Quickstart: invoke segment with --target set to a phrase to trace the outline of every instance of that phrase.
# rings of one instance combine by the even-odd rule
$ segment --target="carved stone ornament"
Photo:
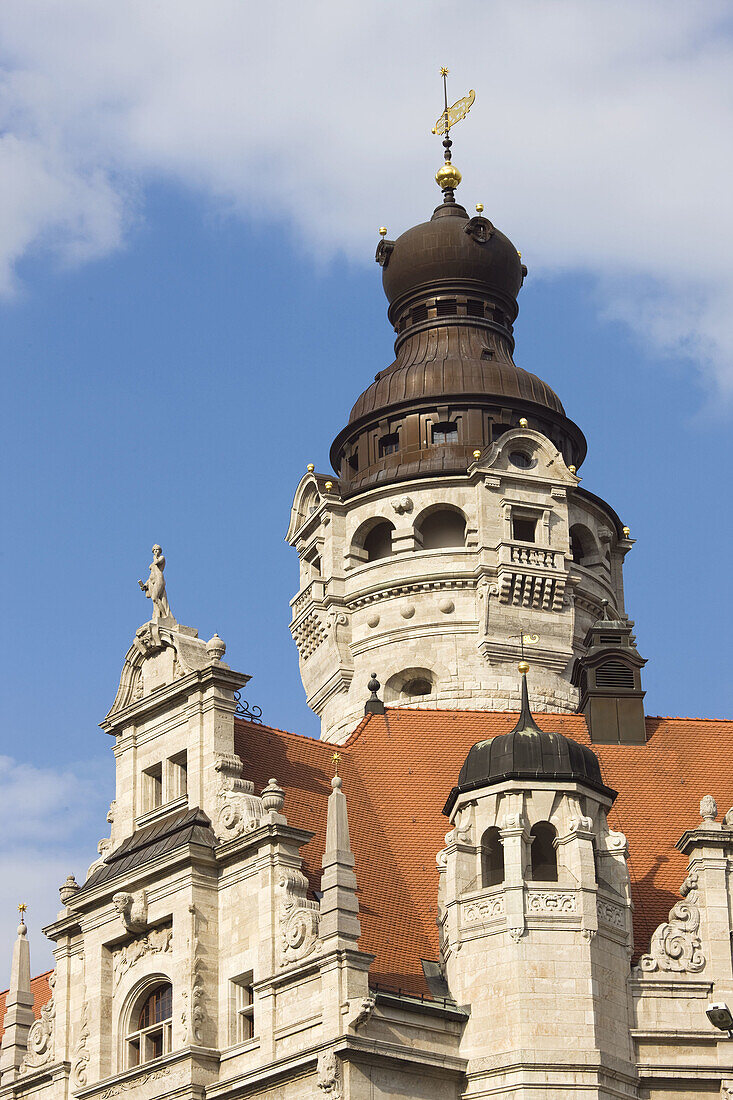
[[[463,918],[465,923],[484,922],[500,919],[505,915],[504,897],[502,893],[495,896],[465,903],[463,909]]]
[[[509,930],[509,934],[512,939],[517,944],[521,939],[524,933],[524,927],[510,927]]]
[[[342,1096],[341,1082],[342,1078],[339,1061],[336,1055],[332,1050],[319,1053],[317,1064],[317,1081],[319,1089],[328,1097],[337,1100]]]
[[[700,912],[697,906],[698,896],[698,876],[692,873],[682,884],[679,891],[686,900],[677,902],[670,911],[668,921],[660,925],[652,936],[649,953],[640,958],[637,970],[646,973],[660,971],[680,973],[698,973],[704,969],[706,961],[701,949],[701,941],[698,935],[700,923]]]
[[[127,1093],[133,1093],[143,1086],[153,1082],[160,1081],[170,1077],[172,1072],[171,1068],[166,1066],[150,1072],[124,1080],[107,1088],[99,1095],[98,1100],[113,1100],[118,1096]]]
[[[91,1055],[87,1045],[90,1036],[89,1015],[88,1003],[85,989],[84,1001],[83,1001],[79,1031],[72,1061],[71,1079],[74,1088],[84,1088],[88,1082],[88,1067]]]
[[[291,869],[283,873],[276,889],[280,895],[280,965],[284,967],[294,962],[302,960],[322,947],[318,938],[320,912],[318,903],[307,898],[308,880],[301,871]]]
[[[55,1011],[54,995],[42,1008],[40,1018],[35,1020],[28,1033],[27,1050],[20,1067],[20,1073],[24,1074],[35,1070],[52,1062],[54,1054]],[[55,972],[49,976],[49,984],[53,992],[55,985]]]
[[[349,1000],[349,1007],[348,1022],[347,1026],[356,1030],[369,1020],[375,1008],[376,1002],[375,996],[371,995],[365,998],[358,998]]]
[[[541,891],[531,891],[526,896],[526,910],[529,915],[545,914],[549,915],[575,913],[577,908],[577,902],[575,893],[569,893]]]
[[[486,243],[494,233],[494,227],[489,220],[481,216],[477,216],[470,219],[464,227],[464,232],[478,243]]]
[[[147,927],[147,901],[145,891],[141,890],[135,894],[124,891],[119,891],[113,895],[112,902],[122,920],[128,932],[141,932]]]
[[[220,785],[217,795],[218,809],[214,829],[218,839],[231,840],[257,828],[265,814],[265,809],[262,799],[255,795],[253,782],[241,778],[242,760],[235,754],[219,754],[214,767],[220,776]]]
[[[172,929],[170,925],[164,928],[153,929],[144,936],[140,937],[121,947],[114,949],[112,953],[113,961],[113,978],[115,987],[126,972],[130,969],[142,958],[149,954],[172,953]]]
[[[716,820],[718,813],[718,808],[715,799],[710,795],[705,795],[700,802],[700,815],[702,820],[706,822],[712,822]]]
[[[399,515],[412,512],[414,506],[412,499],[408,496],[403,496],[398,499],[392,501],[393,510]]]
[[[156,621],[173,619],[168,601],[164,576],[165,558],[162,553],[162,548],[157,544],[152,547],[153,560],[149,568],[149,579],[145,582],[138,580],[139,587],[153,603],[153,620]]]

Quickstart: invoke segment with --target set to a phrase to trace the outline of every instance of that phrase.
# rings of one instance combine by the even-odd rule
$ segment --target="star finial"
[[[338,771],[339,763],[341,759],[341,754],[337,752],[334,752],[331,759],[334,765],[334,773],[337,777],[339,773]]]
[[[20,903],[17,908],[22,917],[23,916],[27,910],[27,905],[24,903]]]

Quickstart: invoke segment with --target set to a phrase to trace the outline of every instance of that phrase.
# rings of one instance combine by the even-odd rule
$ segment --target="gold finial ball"
[[[477,460],[481,457],[481,451],[477,449],[473,451],[473,457],[476,461]]]
[[[519,672],[525,674],[528,672],[530,667],[528,662],[523,660],[524,661],[520,661],[517,667]]]
[[[522,255],[521,251],[517,250],[517,254],[519,259],[521,260],[522,259]]]
[[[528,426],[528,421],[526,418],[522,417],[519,421],[519,426],[522,428],[527,428]]]
[[[326,491],[331,491],[333,488],[333,482],[329,480],[329,481],[325,482],[325,486],[324,487]]]
[[[570,472],[574,475],[576,474],[577,469],[575,465],[569,465],[568,468]]]
[[[313,463],[309,463],[307,466],[307,472],[312,474],[313,472],[314,474],[315,467]]]
[[[383,226],[379,228],[379,235],[384,238],[386,236],[387,232],[387,227]]]
[[[624,537],[629,538],[631,531],[630,533],[630,529],[628,526],[624,526],[622,529]]]
[[[475,207],[477,213],[481,214],[483,212],[484,208],[484,207],[483,203],[477,203]]]
[[[435,175],[436,182],[443,190],[454,189],[460,184],[462,177],[458,169],[451,162],[445,162]]]
[[[431,132],[434,136],[437,132],[437,131],[436,127],[433,127]]]

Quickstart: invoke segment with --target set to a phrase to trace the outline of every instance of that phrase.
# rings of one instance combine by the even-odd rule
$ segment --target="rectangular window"
[[[163,788],[162,779],[162,763],[158,763],[152,767],[147,769],[143,773],[143,796],[144,812],[148,812],[154,810],[162,805]]]
[[[514,516],[512,520],[513,532],[513,536],[514,540],[534,543],[536,540],[536,528],[537,520],[533,518],[518,516]]]
[[[230,984],[231,992],[231,1044],[241,1043],[253,1038],[255,1034],[253,981],[253,976],[251,972],[233,979]]]
[[[458,441],[458,425],[454,422],[445,422],[432,425],[432,443],[439,444]]]
[[[394,432],[383,436],[379,440],[379,458],[384,457],[390,454],[397,452],[399,445],[399,438],[398,433]]]
[[[185,750],[173,757],[168,762],[168,789],[166,795],[167,802],[182,798],[187,796],[187,754]]]

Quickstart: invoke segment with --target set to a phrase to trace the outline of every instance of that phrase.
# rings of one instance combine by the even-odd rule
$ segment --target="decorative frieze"
[[[425,592],[440,591],[452,591],[468,589],[473,587],[473,582],[469,579],[436,579],[410,583],[397,583],[385,586],[376,591],[370,592],[355,598],[348,602],[347,606],[350,611],[355,611],[368,605],[382,600],[404,596],[414,596]]]
[[[99,1095],[98,1100],[111,1100],[123,1094],[135,1092],[139,1089],[148,1084],[164,1080],[170,1077],[172,1072],[171,1067],[162,1067],[155,1070],[123,1080],[103,1090]]]
[[[113,967],[113,979],[115,988],[126,972],[134,967],[139,960],[150,954],[163,954],[172,952],[172,925],[150,930],[146,935],[138,937],[127,944],[112,951]]]
[[[605,924],[613,928],[624,932],[626,927],[625,913],[623,908],[619,906],[598,897],[597,906],[598,921]]]
[[[527,891],[525,905],[527,915],[556,915],[575,914],[577,910],[577,899],[575,893],[554,891],[533,891]]]
[[[484,923],[502,919],[505,914],[505,906],[503,893],[495,896],[464,902],[462,911],[464,923]]]
[[[306,661],[320,646],[326,640],[329,630],[329,625],[327,620],[323,618],[317,610],[313,610],[299,622],[291,627],[291,632],[302,660]]]

